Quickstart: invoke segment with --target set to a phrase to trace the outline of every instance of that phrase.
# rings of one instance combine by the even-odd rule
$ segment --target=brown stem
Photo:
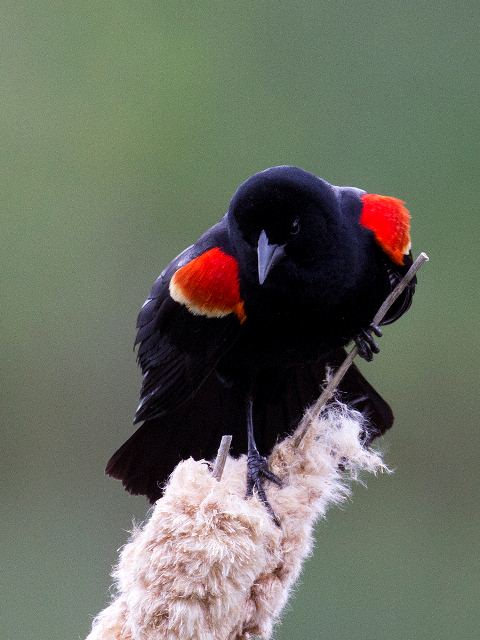
[[[232,440],[232,435],[223,435],[221,441],[214,464],[213,471],[213,477],[220,481],[223,473],[224,468],[231,444]]]

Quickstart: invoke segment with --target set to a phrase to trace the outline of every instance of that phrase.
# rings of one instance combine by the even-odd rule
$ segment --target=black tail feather
[[[223,434],[233,435],[232,450],[233,455],[245,454],[247,446],[245,411],[245,399],[234,386],[227,388],[213,372],[193,398],[176,411],[146,422],[116,451],[107,464],[106,473],[122,481],[125,488],[133,494],[146,495],[152,503],[162,495],[162,486],[178,462],[191,456],[197,459],[213,459]],[[262,453],[268,454],[278,440],[294,430],[306,410],[317,398],[325,381],[327,368],[336,369],[346,356],[344,349],[339,349],[321,361],[292,367],[281,374],[271,371],[259,380],[254,410],[255,433],[258,447]],[[338,393],[339,399],[363,413],[369,421],[364,441],[367,445],[393,425],[393,415],[389,406],[367,381],[353,364],[342,381]]]

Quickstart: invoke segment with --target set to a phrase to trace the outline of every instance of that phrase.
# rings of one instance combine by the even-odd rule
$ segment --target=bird
[[[223,433],[233,434],[232,455],[247,454],[246,496],[255,493],[275,518],[265,494],[265,482],[282,483],[268,468],[267,456],[277,441],[293,431],[309,406],[316,400],[329,372],[339,366],[346,356],[345,347],[354,341],[361,357],[370,362],[379,349],[376,339],[382,335],[381,327],[371,323],[377,309],[411,266],[410,215],[402,200],[348,186],[335,186],[319,176],[295,166],[280,165],[255,173],[237,188],[223,217],[166,267],[155,282],[137,317],[136,354],[143,375],[139,404],[133,421],[141,426],[109,459],[105,473],[122,481],[126,491],[156,501],[175,466],[184,458],[213,459]],[[338,398],[363,413],[366,420],[362,443],[367,447],[393,425],[393,410],[353,364],[339,386]],[[409,309],[416,284],[415,278],[391,307],[381,324],[391,324]]]

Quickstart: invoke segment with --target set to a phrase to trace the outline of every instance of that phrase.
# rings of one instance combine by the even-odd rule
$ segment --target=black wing
[[[178,269],[210,249],[217,247],[226,248],[228,240],[223,221],[206,233],[198,242],[187,249],[168,265],[156,281],[138,316],[136,344],[138,348],[138,361],[143,374],[140,402],[135,417],[135,423],[157,417],[174,410],[193,397],[220,359],[233,344],[240,330],[239,319],[233,314],[218,318],[206,317],[194,314],[171,297],[169,287],[171,279]]]
[[[381,325],[387,325],[394,322],[407,312],[411,305],[417,281],[415,276],[392,306],[381,323]],[[389,260],[386,263],[386,268],[389,280],[391,291],[393,290],[410,268],[413,262],[412,254],[410,250],[409,254],[405,255],[404,265],[400,266]]]

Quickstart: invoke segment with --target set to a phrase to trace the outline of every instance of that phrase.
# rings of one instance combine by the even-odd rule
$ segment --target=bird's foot
[[[262,483],[266,480],[273,482],[281,488],[282,483],[279,477],[270,471],[266,457],[261,456],[257,450],[253,450],[248,453],[247,458],[247,490],[246,494],[248,498],[253,495],[253,490],[255,489],[259,498],[269,513],[276,525],[280,527],[280,523],[273,510],[268,500]]]
[[[371,323],[367,329],[362,329],[358,335],[353,339],[356,345],[360,356],[367,361],[371,361],[373,359],[373,355],[379,353],[380,349],[372,334],[376,334],[374,335],[380,338],[383,334],[379,326],[373,323]]]

